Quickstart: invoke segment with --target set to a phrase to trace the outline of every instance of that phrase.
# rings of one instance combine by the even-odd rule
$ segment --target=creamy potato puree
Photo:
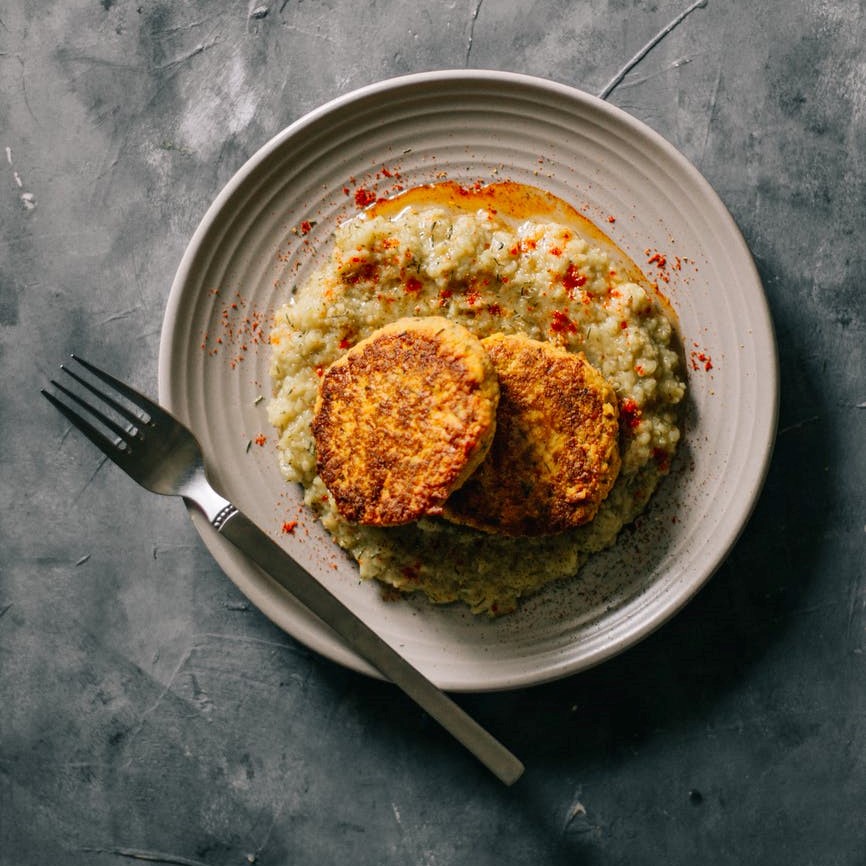
[[[362,578],[375,578],[401,592],[423,591],[434,603],[463,601],[476,613],[500,614],[514,610],[519,598],[555,580],[574,575],[589,555],[613,544],[620,529],[640,513],[668,468],[680,437],[678,406],[686,392],[671,317],[638,269],[603,234],[556,198],[526,186],[499,184],[472,190],[446,184],[416,189],[338,226],[331,256],[276,314],[271,334],[273,395],[268,416],[279,433],[279,464],[286,480],[304,485],[306,501],[335,540],[357,560]],[[428,517],[406,526],[384,528],[352,525],[341,518],[317,472],[311,423],[320,377],[326,368],[359,341],[398,317],[436,315],[458,322],[481,338],[497,333],[522,334],[583,353],[613,386],[619,401],[622,470],[592,522],[556,535],[529,538],[503,537]]]

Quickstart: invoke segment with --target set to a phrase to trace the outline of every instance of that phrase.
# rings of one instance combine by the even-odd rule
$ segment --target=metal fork
[[[178,496],[199,508],[216,530],[246,554],[328,626],[335,630],[347,644],[424,709],[508,786],[514,783],[524,771],[521,762],[491,735],[410,664],[230,502],[215,491],[207,479],[203,454],[193,434],[165,410],[121,381],[73,354],[71,359],[106,386],[108,390],[61,364],[61,370],[98,398],[100,403],[115,413],[113,417],[90,400],[52,380],[56,394],[43,389],[41,393],[95,444],[101,451],[143,487],[158,494]],[[88,415],[104,429],[90,421]]]

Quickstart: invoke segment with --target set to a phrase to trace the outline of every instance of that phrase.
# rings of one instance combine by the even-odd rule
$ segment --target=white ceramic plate
[[[601,662],[643,638],[687,602],[723,561],[749,516],[766,473],[776,429],[778,382],[776,351],[767,305],[753,261],[729,213],[700,174],[659,135],[613,106],[569,87],[526,76],[485,71],[444,71],[407,76],[367,87],[322,106],[277,135],[247,162],[213,203],[191,241],[174,281],[165,315],[159,362],[159,398],[197,433],[221,490],[441,687],[454,690],[501,690],[557,678]],[[269,395],[267,331],[271,314],[327,251],[334,222],[355,212],[358,188],[379,195],[444,178],[468,183],[509,179],[542,187],[570,203],[603,228],[652,276],[668,277],[660,284],[678,313],[689,363],[688,431],[671,476],[664,481],[645,516],[610,550],[595,557],[576,579],[559,583],[525,602],[517,613],[494,621],[474,617],[462,607],[435,607],[420,599],[386,603],[376,584],[359,581],[357,570],[302,508],[300,491],[282,481],[265,412]],[[343,664],[370,672],[339,640],[193,513],[192,518],[210,551],[241,591],[277,625],[311,648]],[[657,253],[667,258],[664,275],[648,259]],[[281,531],[286,522],[298,521],[293,533]]]

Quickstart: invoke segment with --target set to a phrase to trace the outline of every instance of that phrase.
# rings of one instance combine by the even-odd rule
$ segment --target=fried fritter
[[[332,496],[341,515],[352,523],[381,526],[399,525],[440,513],[447,498],[470,476],[486,455],[494,434],[499,391],[495,370],[480,341],[464,327],[440,317],[402,318],[374,332],[331,365],[324,373],[314,411],[313,429],[319,474]]]
[[[443,516],[452,521],[511,536],[532,536],[556,533],[591,521],[613,485],[620,469],[618,403],[612,387],[583,356],[523,336],[495,334],[481,341],[496,369],[501,389],[495,437],[487,457],[476,472],[447,502]]]

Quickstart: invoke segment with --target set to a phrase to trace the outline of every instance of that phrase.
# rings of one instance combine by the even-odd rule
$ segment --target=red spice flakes
[[[613,224],[616,222],[616,217],[610,214],[607,218],[608,223]]]
[[[690,353],[690,365],[692,369],[697,371],[702,368],[708,372],[713,369],[713,363],[709,354],[699,348],[695,342],[695,348]]]
[[[571,262],[562,278],[563,285],[572,297],[576,289],[583,287],[587,283],[587,279]]]
[[[415,564],[404,566],[401,570],[402,575],[408,580],[414,582],[420,581],[421,571],[421,563],[415,563]]]
[[[626,398],[620,405],[620,417],[625,426],[632,430],[636,429],[640,423],[641,417],[641,410],[637,403],[632,398]]]
[[[651,265],[655,265],[658,270],[658,277],[666,283],[670,282],[670,275],[668,271],[668,261],[667,256],[658,251],[653,251],[649,248],[644,251],[647,258],[647,263]]]
[[[353,343],[353,339],[348,336],[344,336],[339,342],[339,349],[344,350],[350,348]]]
[[[569,317],[566,312],[557,310],[553,312],[550,327],[551,331],[557,333],[577,333],[577,326]]]
[[[295,529],[298,525],[298,521],[293,520],[283,522],[281,529],[284,534],[294,534]]]
[[[263,433],[259,433],[254,440],[255,444],[262,448],[267,442],[267,437]]]
[[[264,315],[260,312],[246,310],[246,301],[239,292],[235,292],[234,299],[224,305],[219,318],[219,328],[204,333],[200,347],[213,357],[225,349],[231,349],[236,351],[229,361],[230,367],[235,369],[244,359],[251,347],[267,342],[263,327]],[[212,290],[211,294],[218,295],[218,290]]]
[[[315,223],[308,220],[303,220],[300,225],[300,231],[302,235],[307,235],[312,229]]]
[[[355,285],[362,281],[367,281],[377,283],[379,279],[379,266],[374,262],[370,262],[360,257],[353,257],[350,262],[358,266],[353,270],[344,272],[343,277],[343,281],[349,285]]]
[[[410,277],[405,281],[404,288],[406,293],[414,294],[420,292],[423,287],[421,281],[414,277]]]
[[[670,464],[671,456],[669,452],[662,448],[657,447],[653,449],[652,456],[660,472],[667,474],[670,469]]]
[[[372,204],[376,201],[376,194],[362,186],[356,189],[354,195],[354,200],[357,207],[361,208],[365,208]]]
[[[562,255],[562,249],[558,247],[552,247],[549,251],[551,255],[558,257]]]
[[[537,242],[531,238],[523,238],[516,243],[509,251],[512,256],[516,256],[527,251],[532,251],[537,249]]]
[[[503,308],[498,303],[488,304],[487,309],[490,314],[494,316],[501,317],[503,314]]]
[[[347,184],[342,187],[343,194],[348,197],[353,196],[356,207],[363,209],[377,202],[384,200],[384,195],[402,192],[405,188],[399,168],[382,165],[377,171],[366,174],[366,179],[359,184],[359,179],[353,176],[349,177]],[[377,192],[377,188],[381,182],[389,183],[388,189],[383,192]]]
[[[480,295],[478,291],[472,290],[466,294],[466,298],[467,302],[470,306],[474,306],[480,300]]]
[[[389,168],[383,164],[381,168],[375,175],[377,180],[382,179],[401,181],[402,177],[399,168],[393,166]],[[392,184],[392,191],[398,191],[402,189],[402,186],[398,183]]]
[[[470,185],[462,185],[457,187],[457,193],[463,197],[480,192],[487,184],[480,178]]]

